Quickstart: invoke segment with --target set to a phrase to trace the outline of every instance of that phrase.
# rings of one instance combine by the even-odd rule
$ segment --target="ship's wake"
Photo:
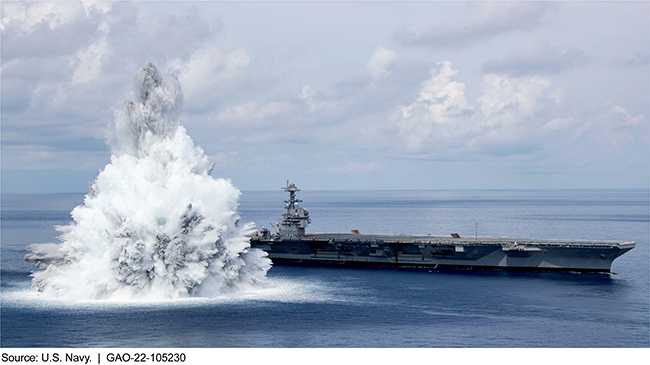
[[[91,183],[83,204],[71,211],[73,221],[70,225],[56,227],[61,232],[59,244],[34,244],[27,247],[31,252],[25,259],[36,264],[41,270],[33,274],[32,283],[42,294],[70,299],[142,299],[151,300],[213,295],[251,289],[264,278],[271,264],[264,251],[250,248],[248,236],[252,233],[253,224],[240,224],[237,210],[240,193],[228,180],[211,178],[211,164],[200,147],[196,147],[177,117],[182,103],[182,95],[178,81],[172,76],[164,79],[151,63],[136,75],[134,89],[137,102],[127,101],[123,110],[116,112],[109,142],[112,152],[111,161]]]

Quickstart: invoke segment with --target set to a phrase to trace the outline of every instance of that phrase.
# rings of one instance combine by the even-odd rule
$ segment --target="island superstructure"
[[[296,198],[296,192],[300,191],[295,184],[287,182],[287,186],[280,189],[290,193],[278,224],[273,225],[274,232],[264,228],[251,236],[251,245],[267,252],[269,257],[275,264],[291,263],[364,266],[383,266],[431,268],[500,269],[599,272],[610,273],[613,260],[635,247],[635,242],[583,240],[537,239],[501,237],[461,237],[454,232],[448,236],[364,234],[354,230],[349,233],[307,233],[306,229],[311,221],[310,213],[299,205],[303,201]]]

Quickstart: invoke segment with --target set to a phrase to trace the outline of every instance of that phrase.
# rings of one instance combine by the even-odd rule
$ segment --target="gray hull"
[[[266,251],[274,263],[291,263],[366,266],[384,266],[434,268],[499,269],[566,271],[610,272],[613,260],[634,247],[635,242],[546,240],[480,237],[470,239],[435,236],[401,236],[358,234],[306,234],[298,238],[266,239],[254,235],[251,240],[252,246]]]

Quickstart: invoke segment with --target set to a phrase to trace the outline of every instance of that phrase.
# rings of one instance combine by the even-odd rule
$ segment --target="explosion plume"
[[[34,244],[27,247],[32,252],[24,258],[42,270],[34,273],[32,285],[45,294],[72,299],[158,299],[213,295],[250,288],[263,279],[271,264],[264,251],[250,248],[248,235],[252,233],[253,223],[239,225],[238,199],[241,194],[230,181],[209,176],[213,167],[202,149],[195,145],[179,121],[178,112],[182,105],[182,93],[176,77],[163,78],[153,64],[147,64],[134,78],[134,91],[137,101],[127,101],[123,110],[117,111],[110,129],[111,161],[91,183],[83,204],[71,211],[73,221],[69,225],[56,227],[61,234],[59,244]]]

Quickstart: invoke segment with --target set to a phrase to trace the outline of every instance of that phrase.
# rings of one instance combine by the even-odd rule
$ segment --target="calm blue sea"
[[[491,271],[448,271],[298,267],[272,267],[263,288],[257,291],[219,297],[157,302],[118,303],[92,302],[73,303],[41,299],[30,287],[30,273],[35,267],[23,261],[28,243],[56,242],[57,233],[52,226],[69,223],[71,208],[83,202],[83,194],[2,195],[1,226],[1,346],[6,347],[650,347],[649,274],[649,190],[566,190],[436,191],[302,191],[299,195],[313,219],[310,232],[348,232],[354,228],[366,233],[447,234],[454,232],[473,237],[477,223],[479,235],[510,236],[537,238],[570,238],[637,241],[637,247],[613,262],[613,275],[568,273],[530,273]],[[277,221],[284,203],[279,192],[243,192],[240,209],[242,221],[253,221],[260,227]]]

